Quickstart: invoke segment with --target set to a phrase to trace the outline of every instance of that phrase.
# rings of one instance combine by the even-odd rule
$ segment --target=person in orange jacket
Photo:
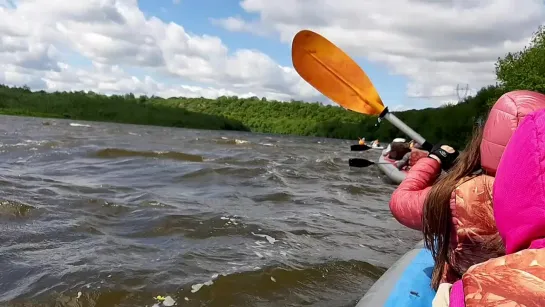
[[[491,192],[495,173],[504,149],[520,121],[527,115],[537,110],[545,108],[545,95],[529,91],[513,91],[503,95],[493,106],[483,129],[477,131],[463,153],[458,157],[457,151],[446,145],[434,146],[428,157],[420,159],[411,169],[406,178],[393,193],[389,205],[393,216],[402,224],[410,228],[423,231],[426,246],[431,250],[435,263],[432,278],[432,285],[436,290],[441,282],[454,282],[472,265],[504,254],[504,248],[494,223]],[[441,173],[441,169],[450,171],[436,182]]]

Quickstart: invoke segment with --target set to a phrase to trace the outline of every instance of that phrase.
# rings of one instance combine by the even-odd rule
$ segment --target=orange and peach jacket
[[[506,149],[499,166],[493,190],[494,204],[494,211],[497,227],[506,247],[506,255],[473,266],[463,275],[462,279],[453,285],[450,295],[450,307],[495,306],[513,307],[518,306],[545,306],[545,109],[528,116],[516,131]]]
[[[496,170],[506,145],[522,119],[528,114],[545,107],[545,95],[529,91],[514,91],[505,94],[499,98],[491,110],[484,128],[483,139],[480,148],[482,169],[489,175],[480,175],[462,179],[453,190],[450,204],[453,222],[450,258],[443,281],[452,282],[457,279],[472,265],[500,255],[497,250],[486,250],[487,242],[499,240],[498,234],[493,217],[491,198],[492,186]],[[422,158],[409,171],[406,178],[393,193],[389,204],[392,214],[401,224],[416,230],[422,230],[422,218],[424,202],[433,184],[440,174],[440,165],[436,160],[429,158]]]

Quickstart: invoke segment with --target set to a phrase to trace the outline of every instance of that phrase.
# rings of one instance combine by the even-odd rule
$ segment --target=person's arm
[[[384,150],[382,155],[386,157],[386,155],[387,157],[391,149],[391,144],[389,144],[385,150]]]
[[[412,229],[418,230],[422,231],[422,220],[424,203],[431,187],[441,173],[441,168],[448,170],[459,154],[455,149],[447,145],[436,145],[431,151],[428,157],[420,159],[415,164],[408,173],[407,176],[393,193],[389,204],[391,212],[395,219],[404,225]]]
[[[422,230],[422,218],[424,202],[432,185],[441,173],[441,164],[435,159],[427,157],[419,160],[410,170],[405,178],[393,193],[389,204],[391,212],[395,219],[402,224],[412,229],[418,230]]]
[[[396,162],[396,166],[399,170],[403,169],[406,165],[408,165],[411,154],[411,152],[409,152],[405,154],[402,159]]]

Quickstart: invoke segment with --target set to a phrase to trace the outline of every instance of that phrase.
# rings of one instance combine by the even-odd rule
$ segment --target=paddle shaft
[[[421,145],[424,150],[429,151],[433,148],[433,145],[425,140],[422,136],[415,131],[398,118],[392,113],[390,113],[387,107],[386,107],[379,117],[387,120],[416,142]]]

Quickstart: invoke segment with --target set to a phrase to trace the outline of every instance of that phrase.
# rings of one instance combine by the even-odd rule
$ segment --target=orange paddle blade
[[[292,45],[292,60],[294,68],[302,78],[323,94],[340,105],[348,109],[361,113],[371,115],[379,115],[385,108],[379,95],[369,78],[356,62],[340,49],[324,37],[314,32],[307,30],[301,30],[294,38]]]

